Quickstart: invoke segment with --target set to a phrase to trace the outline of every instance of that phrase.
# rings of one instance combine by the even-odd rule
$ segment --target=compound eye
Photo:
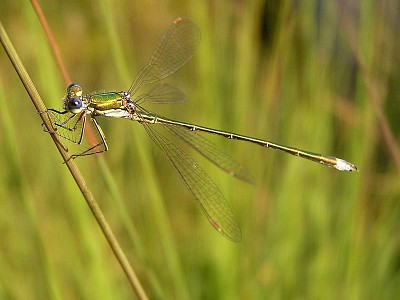
[[[83,103],[81,99],[79,98],[72,98],[68,100],[66,109],[70,112],[75,114],[80,113],[83,109]]]
[[[79,97],[82,96],[82,89],[80,85],[73,83],[67,87],[67,94],[69,98]]]

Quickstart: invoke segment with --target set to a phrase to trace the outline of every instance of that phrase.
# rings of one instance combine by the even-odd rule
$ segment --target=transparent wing
[[[233,241],[237,242],[241,240],[241,234],[240,229],[230,208],[219,189],[207,174],[201,169],[199,165],[169,140],[159,133],[151,128],[151,125],[143,123],[144,127],[151,138],[166,155],[179,173],[188,189],[192,193],[213,227],[224,236]]]
[[[199,43],[201,35],[198,26],[190,19],[181,17],[177,19],[168,27],[159,44],[153,53],[148,63],[139,73],[134,80],[128,92],[134,94],[138,89],[144,85],[159,81],[169,76],[190,60]]]
[[[229,155],[220,150],[217,146],[206,138],[198,131],[189,130],[188,128],[177,125],[163,123],[163,127],[178,137],[215,165],[233,177],[251,184],[254,182],[252,177],[242,165],[238,163]],[[139,105],[136,106],[136,111],[138,115],[144,114],[145,115],[154,115]]]
[[[175,125],[166,125],[165,123],[165,127],[180,138],[197,151],[202,155],[224,171],[233,176],[245,182],[252,183],[253,181],[249,173],[245,170],[243,166],[236,162],[227,154],[218,149],[218,147],[210,141],[201,135],[196,131],[191,131],[185,128],[180,127]]]
[[[145,102],[150,103],[166,104],[175,103],[180,103],[186,101],[186,95],[181,91],[177,88],[167,84],[162,83],[158,85],[154,88],[147,94],[140,96],[134,102],[140,104]]]

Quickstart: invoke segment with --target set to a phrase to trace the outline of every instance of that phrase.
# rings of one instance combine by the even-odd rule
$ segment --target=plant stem
[[[46,113],[47,109],[41,98],[9,39],[5,30],[1,22],[0,23],[0,40],[21,81],[30,97],[38,113],[42,120],[44,125],[52,138],[64,161],[75,181],[82,193],[94,216],[114,253],[130,282],[136,294],[139,299],[147,299],[147,296],[137,277],[118,242],[114,235],[93,195],[90,190],[77,166],[66,149],[59,137],[54,133],[54,129],[51,122]]]

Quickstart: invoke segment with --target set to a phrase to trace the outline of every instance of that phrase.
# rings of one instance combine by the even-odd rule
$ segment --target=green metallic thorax
[[[124,101],[126,101],[126,98],[122,92],[108,92],[104,93],[100,93],[98,94],[86,95],[84,96],[84,100],[88,102],[90,107],[94,108],[96,110],[103,111],[113,109],[123,109],[124,107]]]

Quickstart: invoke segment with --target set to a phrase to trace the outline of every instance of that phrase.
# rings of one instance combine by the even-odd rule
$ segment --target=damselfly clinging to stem
[[[187,187],[193,195],[215,229],[226,237],[234,241],[240,241],[241,233],[229,206],[215,184],[203,170],[188,156],[168,139],[154,129],[154,124],[159,124],[168,131],[178,137],[216,165],[230,174],[247,182],[249,178],[242,168],[202,136],[200,132],[222,136],[231,139],[240,140],[279,150],[297,156],[343,171],[357,171],[356,166],[344,160],[335,157],[318,154],[281,145],[275,143],[237,134],[172,120],[148,111],[141,106],[143,102],[161,103],[171,103],[183,101],[185,95],[177,89],[165,84],[160,84],[145,94],[137,95],[139,89],[146,85],[158,82],[174,73],[191,58],[200,41],[200,30],[194,22],[186,18],[178,18],[169,26],[146,66],[138,74],[127,92],[109,92],[88,94],[84,95],[80,86],[76,84],[69,85],[64,100],[64,111],[49,109],[48,113],[54,124],[54,132],[59,135],[78,144],[82,143],[86,122],[92,122],[100,137],[100,141],[83,152],[72,156],[72,158],[80,156],[103,152],[108,150],[105,136],[97,122],[95,117],[104,117],[123,118],[136,121],[143,125],[150,137],[165,154],[179,173]]]

